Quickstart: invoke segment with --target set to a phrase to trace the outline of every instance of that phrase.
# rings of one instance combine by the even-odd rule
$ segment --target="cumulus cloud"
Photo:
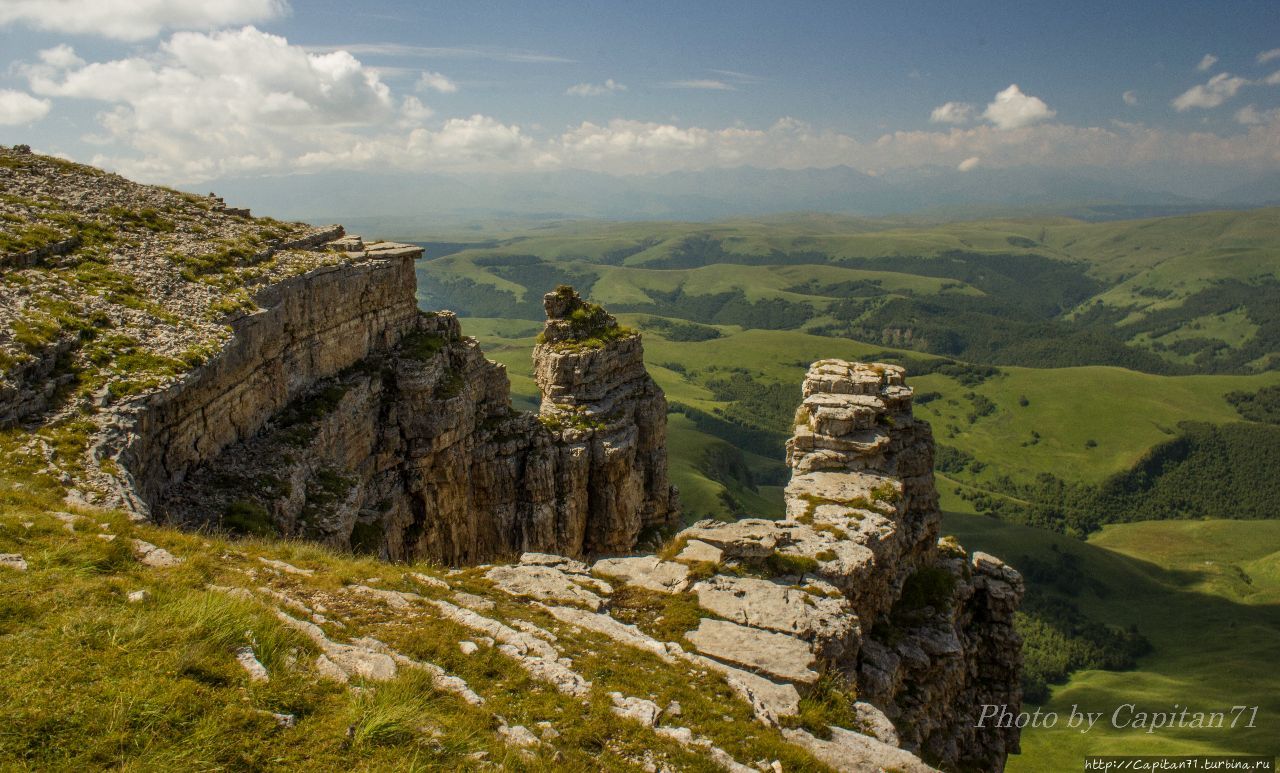
[[[1000,129],[1005,130],[1022,128],[1054,117],[1057,113],[1048,107],[1045,102],[1034,96],[1024,94],[1016,84],[1012,84],[996,95],[994,101],[988,104],[982,116]]]
[[[723,81],[712,79],[693,79],[689,80],[680,80],[665,82],[665,86],[671,88],[702,90],[717,90],[732,91],[737,89],[734,86]]]
[[[26,93],[19,91],[5,89],[0,91],[0,125],[19,125],[32,123],[41,119],[48,114],[51,108],[51,102],[46,99],[38,99]]]
[[[1242,125],[1253,126],[1277,122],[1280,118],[1280,108],[1264,111],[1259,111],[1254,104],[1250,104],[1239,110],[1235,113],[1235,120]]]
[[[339,169],[416,171],[507,172],[576,167],[620,175],[741,166],[796,169],[842,165],[881,172],[930,164],[965,170],[1025,165],[1074,166],[1167,163],[1280,165],[1280,116],[1255,109],[1243,115],[1241,127],[1230,137],[1207,132],[1175,133],[1133,124],[1105,127],[1077,127],[1044,121],[1054,114],[1043,102],[1011,85],[982,114],[989,121],[861,138],[787,118],[760,127],[679,125],[668,121],[615,120],[583,123],[563,131],[532,135],[519,126],[488,115],[435,116],[420,93],[392,93],[377,72],[347,51],[310,51],[252,27],[215,33],[179,32],[152,50],[88,64],[68,45],[48,49],[14,70],[25,77],[34,95],[0,93],[0,115],[14,121],[8,101],[47,113],[49,100],[82,100],[102,105],[90,141],[100,143],[101,154],[88,160],[142,180],[182,185],[222,177]]]
[[[401,103],[399,125],[404,126],[419,126],[433,115],[434,111],[421,102],[416,96],[405,96]]]
[[[1196,67],[1197,70],[1202,72],[1207,71],[1220,60],[1215,55],[1206,53],[1199,62]]]
[[[627,90],[626,86],[611,78],[606,80],[603,84],[582,83],[569,87],[564,94],[572,96],[591,97],[604,95]]]
[[[85,64],[84,60],[79,57],[71,46],[65,44],[61,44],[52,48],[42,50],[38,52],[38,56],[42,63],[48,66],[60,69],[75,67]]]
[[[1182,112],[1196,108],[1207,109],[1219,106],[1236,95],[1241,88],[1249,84],[1247,79],[1225,73],[1221,73],[1212,77],[1207,83],[1194,86],[1173,100],[1171,104],[1177,111]]]
[[[0,26],[18,22],[40,30],[65,33],[103,36],[115,39],[133,41],[153,37],[167,29],[208,29],[267,20],[284,15],[289,10],[285,0],[155,0],[4,0],[0,5]]]
[[[1122,98],[1125,104],[1131,106],[1138,105],[1139,99],[1135,91],[1129,90],[1122,93]]]
[[[439,129],[415,128],[406,134],[384,133],[302,153],[290,164],[292,171],[318,171],[334,169],[378,169],[393,165],[402,170],[459,166],[475,170],[501,170],[533,165],[534,159],[526,157],[533,142],[516,126],[507,125],[487,116],[475,115],[468,118],[448,119]]]
[[[948,102],[933,109],[930,116],[930,121],[934,123],[961,124],[969,123],[973,118],[976,108],[973,104],[958,102]]]
[[[1257,64],[1264,64],[1276,59],[1280,59],[1280,48],[1276,48],[1261,52],[1257,56]]]
[[[764,129],[733,127],[716,129],[651,122],[616,120],[601,124],[586,122],[549,141],[543,154],[562,166],[625,174],[752,165],[767,168],[829,167],[840,164],[863,170],[907,169],[925,164],[993,168],[1005,168],[1026,165],[1071,167],[1082,166],[1124,166],[1148,163],[1280,164],[1280,120],[1249,127],[1246,133],[1223,137],[1209,132],[1175,133],[1135,124],[1111,128],[1070,126],[1051,122],[1007,130],[990,125],[942,130],[891,132],[871,140],[861,140],[844,133],[822,130],[795,119],[783,119]]]
[[[458,86],[446,76],[437,72],[427,71],[423,71],[420,76],[417,82],[417,90],[422,91],[431,90],[447,94],[458,92]]]
[[[71,49],[41,56],[41,63],[23,67],[33,91],[42,96],[94,100],[108,105],[98,118],[102,131],[94,140],[136,150],[151,160],[141,173],[148,174],[155,168],[168,168],[171,174],[196,176],[256,170],[276,164],[297,142],[329,143],[342,141],[344,128],[387,121],[397,115],[389,88],[349,53],[310,54],[280,38],[249,27],[214,33],[177,32],[152,54],[83,65]]]

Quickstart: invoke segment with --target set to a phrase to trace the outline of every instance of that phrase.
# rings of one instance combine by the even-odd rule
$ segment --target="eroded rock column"
[[[548,320],[534,352],[535,377],[543,397],[538,420],[554,435],[562,475],[561,521],[568,525],[571,539],[581,535],[580,552],[595,554],[627,551],[634,547],[641,530],[677,523],[679,512],[677,493],[668,480],[666,441],[666,400],[662,391],[645,370],[640,334],[621,327],[602,307],[583,301],[572,288],[562,287],[544,297]]]

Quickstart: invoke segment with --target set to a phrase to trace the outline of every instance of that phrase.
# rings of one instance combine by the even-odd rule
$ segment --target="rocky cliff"
[[[512,411],[505,368],[487,360],[450,312],[422,313],[416,307],[414,268],[418,247],[346,236],[340,227],[315,228],[254,217],[219,200],[145,186],[18,147],[0,151],[4,219],[0,349],[0,428],[32,430],[4,434],[4,451],[30,459],[29,472],[71,489],[73,500],[123,506],[157,521],[250,534],[300,536],[397,560],[422,558],[459,565],[537,549],[573,556],[631,549],[643,529],[664,527],[678,520],[678,500],[666,476],[664,395],[644,370],[640,338],[568,290],[548,296],[548,332],[534,359],[545,398],[540,416]],[[589,307],[598,314],[586,328],[571,319]]]
[[[545,400],[538,416],[512,411],[505,369],[485,359],[474,340],[463,336],[454,314],[413,312],[412,262],[421,251],[403,247],[353,253],[354,264],[305,277],[298,288],[276,288],[278,301],[266,306],[261,325],[241,329],[219,364],[159,398],[145,414],[119,462],[143,483],[159,518],[187,526],[210,525],[235,531],[294,535],[401,560],[426,559],[463,565],[533,550],[575,556],[631,550],[643,528],[668,526],[678,517],[677,499],[666,475],[665,399],[643,367],[639,334],[623,331],[600,310],[609,333],[560,329],[572,311],[588,307],[569,287],[548,295],[547,334],[535,353],[535,367]],[[193,465],[166,461],[158,486],[145,460],[174,457],[192,453]],[[308,309],[306,319],[290,313],[290,305]],[[275,349],[259,347],[257,340],[275,342]]]
[[[932,471],[933,441],[928,424],[912,418],[912,393],[899,366],[823,360],[809,368],[786,460],[794,473],[786,489],[787,513],[781,520],[702,521],[680,532],[664,555],[602,559],[592,567],[597,574],[654,592],[695,600],[701,617],[684,635],[687,657],[723,674],[764,723],[784,726],[784,734],[838,769],[929,769],[923,760],[946,769],[1002,770],[1007,754],[1018,751],[1018,729],[976,728],[982,705],[1020,706],[1020,644],[1012,619],[1024,589],[1019,574],[992,556],[966,553],[954,540],[939,539],[940,516]],[[844,718],[825,715],[817,734],[802,721],[806,703],[822,705],[834,696],[857,696]]]

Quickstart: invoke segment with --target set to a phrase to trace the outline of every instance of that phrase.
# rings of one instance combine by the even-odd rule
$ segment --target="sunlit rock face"
[[[1018,729],[976,728],[982,705],[1020,706],[1020,644],[1012,619],[1024,589],[1020,575],[997,559],[979,552],[969,556],[953,539],[939,539],[940,514],[933,473],[934,445],[929,425],[912,417],[912,391],[900,366],[823,360],[812,364],[806,376],[786,457],[793,475],[786,489],[786,516],[779,520],[702,521],[678,533],[672,558],[606,559],[595,564],[598,572],[652,590],[693,593],[700,606],[724,620],[706,620],[686,636],[701,658],[723,671],[764,722],[784,724],[824,676],[856,694],[860,726],[823,740],[794,728],[787,735],[839,769],[860,770],[877,765],[915,770],[929,769],[922,759],[947,769],[999,770],[1018,747]]]

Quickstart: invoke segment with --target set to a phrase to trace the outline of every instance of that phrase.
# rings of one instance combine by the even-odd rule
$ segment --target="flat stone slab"
[[[610,558],[599,560],[592,567],[594,571],[608,576],[621,578],[630,584],[650,590],[668,593],[679,593],[688,587],[688,567],[678,562],[665,561],[654,556],[638,556],[640,557]]]
[[[491,581],[500,589],[513,596],[526,596],[542,601],[580,604],[592,610],[598,610],[604,605],[601,597],[578,583],[583,579],[567,574],[556,567],[539,564],[521,564],[509,566],[496,566],[486,572],[485,577]]]
[[[676,557],[676,561],[718,563],[723,559],[724,551],[717,547],[701,540],[691,539]]]
[[[720,549],[726,558],[754,557],[766,557],[789,541],[786,529],[780,527],[778,522],[765,519],[742,519],[731,523],[708,520],[699,522],[681,532],[682,536],[708,544]]]
[[[19,571],[26,571],[29,566],[21,554],[0,554],[0,566]]]
[[[817,681],[820,675],[809,667],[814,663],[814,654],[809,644],[793,636],[749,627],[726,621],[703,618],[697,629],[686,634],[687,638],[701,653],[788,681],[809,684]]]
[[[314,575],[315,571],[310,569],[303,569],[292,565],[286,562],[259,556],[259,561],[264,565],[272,569],[289,574],[304,576],[310,576]]]
[[[912,754],[868,736],[835,726],[830,726],[831,738],[824,741],[801,729],[785,729],[782,734],[789,741],[805,748],[815,757],[838,771],[853,773],[872,770],[894,770],[906,773],[937,773],[937,771]]]
[[[778,725],[781,718],[799,714],[799,694],[794,684],[773,681],[762,676],[695,653],[685,653],[683,657],[691,663],[721,674],[731,689],[750,705],[757,719],[769,725]]]
[[[668,662],[675,660],[665,644],[645,634],[635,625],[623,623],[604,613],[590,612],[574,607],[545,606],[546,611],[558,620],[586,630],[594,631],[622,644],[649,652]]]
[[[558,555],[532,552],[525,552],[520,556],[519,563],[526,565],[535,565],[553,567],[570,574],[589,574],[589,568],[584,562]]]
[[[762,579],[734,577],[718,575],[694,585],[693,591],[697,596],[699,605],[731,621],[744,625],[788,634],[812,641],[830,657],[838,656],[858,633],[858,621],[845,598],[830,598],[806,592],[795,586]]]

